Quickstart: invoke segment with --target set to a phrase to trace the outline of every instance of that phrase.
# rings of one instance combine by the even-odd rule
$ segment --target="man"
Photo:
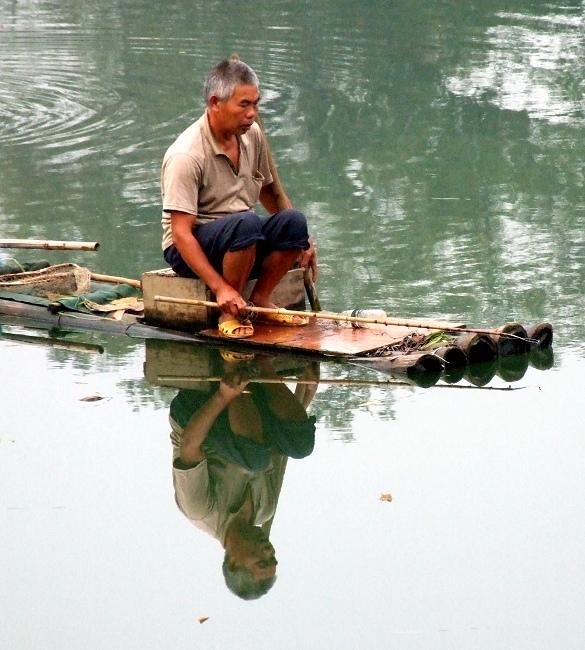
[[[214,293],[221,312],[219,328],[224,335],[235,338],[245,338],[253,335],[253,326],[238,319],[246,314],[246,303],[241,294],[248,279],[258,278],[249,300],[258,307],[274,307],[269,298],[274,288],[301,255],[302,268],[310,266],[316,276],[316,257],[304,215],[294,208],[278,211],[277,198],[269,165],[266,139],[256,121],[260,97],[258,78],[251,68],[241,61],[225,60],[213,67],[206,77],[204,91],[207,107],[203,116],[178,137],[165,154],[161,173],[163,241],[164,258],[177,274],[186,277],[199,277]],[[265,315],[267,319],[286,325],[305,325],[308,319],[278,315]],[[259,200],[271,216],[263,220],[252,210]]]
[[[279,380],[270,360],[261,358],[252,364],[225,360],[225,377],[218,384],[202,390],[181,390],[171,402],[169,419],[172,427],[173,461],[173,479],[176,503],[183,514],[197,527],[219,540],[225,550],[223,573],[228,588],[243,599],[254,599],[264,595],[272,586],[276,578],[276,557],[269,536],[281,489],[288,457],[304,458],[312,452],[315,441],[315,418],[307,416],[306,409],[316,390],[319,370],[308,367],[305,376],[316,382],[297,386],[294,395],[284,383],[248,383],[248,377],[259,373],[272,380]],[[225,358],[235,353],[221,351]]]

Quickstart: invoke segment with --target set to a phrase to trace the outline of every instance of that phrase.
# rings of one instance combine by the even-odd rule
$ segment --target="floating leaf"
[[[380,501],[392,502],[392,495],[390,494],[386,494],[382,493],[380,497]]]
[[[96,395],[90,395],[79,399],[81,400],[79,401],[94,402],[99,401],[106,398]]]
[[[208,620],[209,618],[209,616],[200,616],[198,619],[199,623],[202,624]]]

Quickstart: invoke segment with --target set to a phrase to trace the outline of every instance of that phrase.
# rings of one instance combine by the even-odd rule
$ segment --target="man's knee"
[[[262,231],[263,220],[255,213],[250,211],[237,214],[231,218],[237,221],[233,230],[229,249],[232,252],[250,247],[265,238]]]
[[[299,210],[294,208],[289,208],[284,210],[277,214],[282,215],[283,220],[285,220],[291,229],[302,231],[308,231],[306,216]]]
[[[264,233],[272,248],[284,250],[287,249],[304,249],[308,248],[308,231],[307,220],[302,212],[294,208],[288,208],[277,213],[267,220],[265,224]]]
[[[248,235],[257,233],[260,234],[261,232],[263,221],[255,212],[250,211],[241,213],[234,217],[238,220],[237,229],[238,235],[248,236]]]

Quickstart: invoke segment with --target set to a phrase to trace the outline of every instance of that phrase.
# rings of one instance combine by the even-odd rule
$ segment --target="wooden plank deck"
[[[345,327],[330,321],[311,319],[310,325],[298,327],[288,327],[270,323],[253,322],[254,335],[246,339],[232,339],[223,335],[216,329],[201,330],[198,335],[224,343],[235,343],[239,345],[272,348],[294,351],[311,352],[329,355],[346,356],[357,356],[385,346],[399,343],[408,335],[414,332],[426,335],[432,330],[421,328],[410,328],[399,326],[382,326],[378,329]]]

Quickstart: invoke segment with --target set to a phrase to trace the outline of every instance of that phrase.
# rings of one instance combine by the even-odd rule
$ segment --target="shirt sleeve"
[[[202,170],[195,160],[187,154],[181,153],[174,153],[164,161],[161,174],[161,180],[163,212],[178,211],[185,212],[197,216],[198,210],[199,188],[202,176]]]
[[[191,520],[199,521],[206,517],[211,511],[213,507],[213,499],[210,488],[210,482],[208,469],[206,459],[194,467],[184,470],[173,468],[173,480],[175,491],[175,500],[180,510]]]

